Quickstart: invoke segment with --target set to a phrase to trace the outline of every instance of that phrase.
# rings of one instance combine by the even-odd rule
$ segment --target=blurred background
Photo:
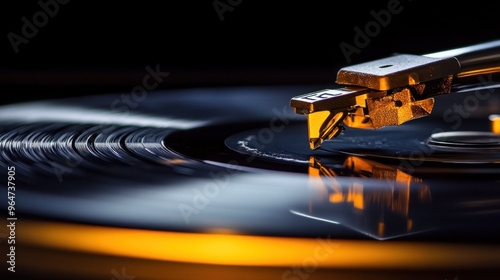
[[[438,6],[432,1],[389,0],[365,2],[357,1],[253,1],[247,0],[159,1],[106,2],[71,0],[39,0],[4,4],[1,14],[3,39],[0,63],[1,104],[34,100],[130,91],[133,86],[142,84],[148,66],[169,75],[158,85],[157,89],[246,85],[334,84],[336,73],[340,67],[398,53],[422,54],[497,39],[500,25],[498,11],[490,2],[478,1]]]

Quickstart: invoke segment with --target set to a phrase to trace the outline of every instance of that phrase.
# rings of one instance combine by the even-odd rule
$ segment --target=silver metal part
[[[298,96],[292,98],[290,104],[298,114],[307,114],[319,111],[327,110],[331,111],[332,110],[340,109],[344,110],[352,106],[356,105],[356,96],[358,96],[366,93],[370,90],[360,87],[344,87],[346,88],[330,89],[326,89],[313,92]]]

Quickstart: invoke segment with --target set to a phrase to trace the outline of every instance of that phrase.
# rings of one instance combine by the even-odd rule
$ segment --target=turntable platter
[[[498,154],[495,147],[488,146],[485,152],[456,150],[431,146],[429,139],[436,141],[436,128],[446,128],[439,116],[416,120],[413,124],[376,131],[352,130],[312,152],[308,147],[304,119],[294,114],[288,104],[289,98],[312,88],[311,87],[253,87],[160,91],[150,94],[137,108],[111,107],[119,95],[108,95],[26,103],[4,106],[0,112],[0,164],[2,168],[15,167],[18,256],[19,270],[30,278],[31,273],[51,273],[62,278],[75,275],[110,278],[125,274],[157,280],[165,270],[192,278],[204,273],[229,278],[247,273],[261,278],[278,277],[293,279],[308,270],[321,278],[351,279],[361,271],[361,276],[385,275],[391,280],[412,271],[415,276],[432,275],[447,277],[456,272],[466,275],[498,269],[500,201]],[[479,116],[465,120],[462,129],[488,131]],[[95,267],[67,268],[74,264],[72,259]],[[7,201],[7,192],[3,192],[0,199]],[[324,258],[318,259],[320,249],[325,253]],[[425,156],[417,158],[416,150]]]

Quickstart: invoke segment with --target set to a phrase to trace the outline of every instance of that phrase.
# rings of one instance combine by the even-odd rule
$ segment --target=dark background
[[[374,20],[370,12],[384,10],[391,1],[350,2],[334,1],[284,1],[218,0],[225,5],[235,4],[232,10],[224,12],[222,22],[214,6],[214,1],[144,1],[105,3],[94,1],[71,0],[66,4],[59,4],[59,11],[25,44],[21,44],[16,54],[7,36],[11,32],[22,36],[23,16],[33,23],[33,14],[42,10],[37,1],[20,1],[16,4],[4,4],[1,11],[2,45],[0,64],[0,77],[1,103],[128,91],[135,85],[140,85],[146,73],[145,67],[159,64],[161,71],[171,73],[157,89],[246,85],[333,84],[337,70],[348,63],[338,45],[342,42],[354,45],[355,27],[363,29],[367,23]],[[499,13],[493,3],[482,1],[469,1],[464,4],[438,4],[434,1],[400,0],[401,13],[392,15],[389,24],[381,29],[359,53],[351,56],[351,64],[383,57],[397,52],[421,54],[498,39],[500,35]]]

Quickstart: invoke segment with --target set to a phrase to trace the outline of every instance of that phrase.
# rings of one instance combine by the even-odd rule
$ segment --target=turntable
[[[405,125],[368,130],[347,127],[343,135],[324,142],[320,149],[311,150],[308,144],[306,120],[287,105],[292,97],[315,90],[311,87],[262,87],[183,90],[151,93],[134,112],[110,112],[108,108],[119,95],[16,104],[3,107],[0,113],[1,127],[2,168],[6,170],[10,184],[2,199],[11,203],[10,214],[4,220],[15,225],[14,231],[16,273],[58,274],[63,277],[78,275],[84,278],[138,276],[155,279],[166,272],[197,277],[207,274],[230,278],[245,273],[259,277],[300,278],[314,272],[315,277],[349,277],[377,272],[404,275],[409,272],[447,276],[451,273],[469,274],[498,268],[500,247],[496,244],[499,232],[498,147],[500,137],[491,132],[489,116],[496,112],[487,105],[499,101],[492,94],[464,119],[457,130],[442,117],[451,104],[466,105],[476,96],[487,96],[494,84],[436,98],[435,111],[427,117],[414,120]],[[226,100],[225,104],[212,102],[214,94]]]
[[[500,41],[489,41],[440,52],[379,57],[340,68],[335,84],[235,85],[228,87],[156,88],[155,83],[171,75],[157,65],[149,65],[140,85],[129,92],[55,98],[6,104],[0,107],[0,165],[4,186],[1,194],[4,228],[0,233],[4,279],[178,279],[495,279],[500,273],[500,151],[499,82]],[[244,2],[229,11],[244,10]],[[226,11],[224,24],[234,15]]]

